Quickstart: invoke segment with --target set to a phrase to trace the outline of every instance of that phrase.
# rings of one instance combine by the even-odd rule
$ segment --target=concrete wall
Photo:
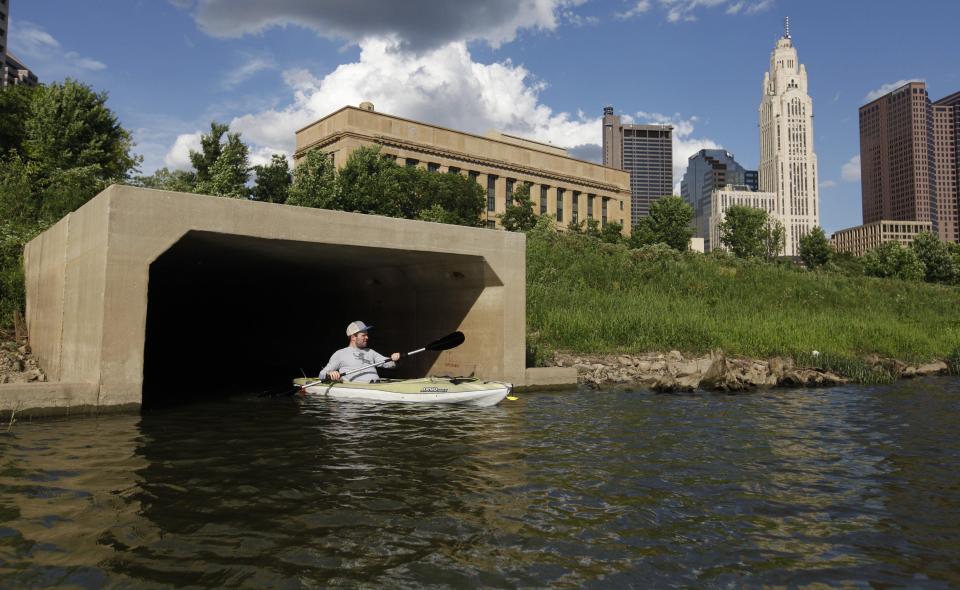
[[[373,346],[382,352],[414,349],[452,329],[462,329],[468,338],[462,347],[436,355],[426,355],[405,367],[405,371],[464,374],[473,371],[485,378],[525,383],[525,237],[521,234],[119,186],[112,186],[26,246],[27,318],[32,348],[52,381],[94,383],[97,387],[99,405],[140,404],[143,394],[148,309],[162,309],[163,301],[150,301],[150,297],[180,296],[180,307],[153,312],[155,332],[181,316],[185,318],[173,333],[186,358],[163,357],[163,371],[200,363],[209,351],[222,345],[239,354],[258,347],[272,348],[263,342],[277,327],[291,347],[313,345],[342,346],[345,323],[354,319],[380,323]],[[247,331],[238,329],[219,341],[204,332],[208,315],[217,315],[222,300],[232,314],[211,325],[243,327],[257,336],[257,342],[237,343]],[[196,293],[197,301],[209,302],[202,315],[190,315],[191,288],[212,288],[216,293]],[[257,377],[247,365],[241,365],[244,379]],[[193,368],[192,379],[202,375],[200,368]]]

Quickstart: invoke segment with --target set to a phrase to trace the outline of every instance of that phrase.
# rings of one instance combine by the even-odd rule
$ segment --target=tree
[[[24,123],[24,139],[23,148],[36,184],[45,184],[54,170],[63,170],[92,166],[96,168],[96,179],[115,182],[125,180],[140,163],[141,158],[131,153],[133,145],[130,133],[121,126],[115,114],[106,106],[107,94],[94,92],[89,86],[68,79],[61,84],[57,83],[43,86],[32,92],[29,113]]]
[[[131,183],[135,186],[140,186],[146,188],[190,193],[194,192],[196,184],[196,174],[192,172],[180,170],[171,170],[165,167],[155,170],[154,174],[147,176],[138,176],[133,179]]]
[[[256,177],[255,183],[251,194],[255,200],[274,203],[286,203],[292,181],[287,158],[281,154],[273,154],[270,164],[253,166]]]
[[[939,240],[937,236],[929,232],[920,232],[914,239],[910,247],[924,266],[925,270],[925,280],[929,282],[951,283],[957,278],[958,269],[947,245]]]
[[[635,247],[657,243],[663,243],[678,251],[686,251],[689,247],[690,240],[694,232],[691,225],[693,218],[693,209],[678,196],[672,195],[662,197],[656,200],[651,206],[649,215],[642,219],[631,235],[631,245]]]
[[[35,87],[23,85],[11,85],[0,89],[0,156],[6,156],[10,150],[16,151],[22,158],[26,157],[24,146],[26,135],[25,122],[30,112]]]
[[[601,241],[608,243],[617,244],[621,243],[624,241],[622,236],[623,226],[620,222],[609,222],[601,229],[601,233],[600,237]]]
[[[525,232],[533,228],[536,224],[536,216],[534,213],[533,204],[530,197],[530,186],[526,183],[521,182],[515,187],[513,197],[513,202],[506,207],[506,211],[499,216],[502,226],[508,231],[516,231]]]
[[[574,234],[580,234],[584,233],[584,222],[582,221],[579,222],[572,219],[567,223],[566,229],[569,233]]]
[[[416,168],[405,168],[395,167],[394,175],[399,171],[413,178],[414,188],[411,193],[415,198],[411,200],[405,193],[398,196],[404,217],[428,220],[451,224],[478,227],[484,225],[481,216],[485,206],[483,191],[478,183],[462,175],[434,172]],[[408,191],[403,183],[398,183],[397,188],[401,191]]]
[[[734,255],[741,258],[759,257],[764,255],[764,233],[767,222],[767,214],[764,210],[736,205],[727,209],[723,220],[720,224],[721,243],[732,251]]]
[[[211,122],[211,134],[206,134],[201,137],[201,152],[190,150],[190,159],[196,171],[197,182],[195,188],[195,193],[236,198],[248,198],[250,193],[246,185],[249,178],[248,148],[241,138],[240,133],[229,133],[229,126]],[[226,141],[222,142],[223,135],[226,135]]]
[[[801,237],[799,241],[799,247],[798,252],[801,260],[807,268],[812,269],[823,266],[829,262],[832,254],[832,248],[821,227],[815,226],[810,233]]]
[[[600,221],[592,217],[588,217],[585,222],[584,229],[584,234],[589,237],[596,238],[600,238],[601,234]]]
[[[897,242],[886,242],[875,248],[866,252],[863,257],[865,275],[886,278],[896,278],[909,281],[919,281],[924,278],[925,270],[923,264],[912,249],[903,247]]]
[[[293,174],[293,181],[288,193],[286,204],[317,208],[335,208],[337,185],[335,166],[330,155],[318,149],[313,149],[308,152],[295,168]]]
[[[772,218],[768,218],[763,234],[763,242],[764,256],[768,261],[773,260],[782,254],[785,246],[785,229],[780,221]]]
[[[346,164],[337,173],[337,189],[332,208],[347,211],[396,217],[411,217],[420,211],[412,205],[419,195],[411,194],[417,190],[417,170],[412,168],[400,168],[391,158],[380,155],[380,146],[363,146],[354,150],[348,157]]]

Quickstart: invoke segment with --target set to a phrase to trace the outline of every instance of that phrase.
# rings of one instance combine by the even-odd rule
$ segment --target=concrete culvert
[[[411,350],[456,329],[466,333],[466,343],[452,350],[410,358],[394,374],[398,376],[475,373],[485,378],[523,383],[525,376],[525,242],[522,234],[120,186],[111,187],[28,244],[25,255],[27,286],[27,321],[33,351],[52,382],[85,384],[95,406],[142,405],[155,406],[206,397],[221,392],[250,392],[287,383],[301,372],[316,374],[332,351],[345,344],[344,326],[357,319],[375,325],[371,346],[384,353]]]

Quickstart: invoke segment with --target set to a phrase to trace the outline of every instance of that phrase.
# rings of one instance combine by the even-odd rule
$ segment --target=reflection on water
[[[133,416],[17,424],[10,433],[0,433],[0,586],[260,587],[365,586],[413,587],[711,587],[828,585],[938,587],[960,586],[960,409],[960,381],[940,379],[875,388],[782,391],[744,396],[659,396],[643,391],[533,393],[496,408],[416,407],[248,397]]]

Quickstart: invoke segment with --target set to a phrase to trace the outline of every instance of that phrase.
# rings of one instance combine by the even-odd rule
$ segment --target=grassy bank
[[[586,353],[606,353],[678,350],[698,354],[719,348],[730,354],[758,357],[780,355],[807,358],[814,349],[834,359],[861,358],[872,353],[913,363],[950,357],[960,346],[960,288],[822,272],[810,272],[790,264],[776,264],[692,253],[681,253],[657,246],[636,250],[607,244],[579,235],[558,235],[548,228],[538,228],[527,234],[527,316],[531,350],[540,359],[552,349]]]

